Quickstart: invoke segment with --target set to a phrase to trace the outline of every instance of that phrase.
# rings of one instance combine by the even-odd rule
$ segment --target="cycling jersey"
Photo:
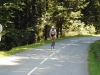
[[[51,36],[54,36],[56,33],[56,29],[53,30],[52,28],[50,31],[51,32]]]

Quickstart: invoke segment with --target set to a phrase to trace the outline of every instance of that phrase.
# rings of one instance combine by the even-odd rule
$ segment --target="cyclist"
[[[52,38],[54,38],[54,42],[55,42],[57,33],[55,27],[53,25],[50,30],[50,33],[49,33],[51,41],[53,41]]]

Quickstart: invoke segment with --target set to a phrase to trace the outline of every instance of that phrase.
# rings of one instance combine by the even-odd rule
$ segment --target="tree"
[[[98,0],[86,0],[85,3],[88,3],[87,8],[86,6],[83,10],[82,8],[82,12],[84,16],[83,17],[83,21],[87,24],[93,24],[96,28],[97,32],[97,34],[100,28],[99,26],[100,22],[99,19],[100,21],[100,8],[99,4],[100,6],[100,1]]]
[[[0,13],[0,22],[3,26],[3,37],[1,42],[0,43],[0,48],[9,50],[13,47],[29,44],[37,42],[45,39],[46,40],[47,40],[49,32],[50,26],[54,25],[57,29],[58,37],[62,36],[64,33],[62,34],[63,30],[65,32],[70,32],[70,30],[75,32],[75,30],[77,31],[74,26],[79,26],[80,27],[76,27],[77,28],[80,30],[82,30],[79,28],[84,28],[86,27],[84,26],[89,26],[88,23],[89,24],[93,23],[95,27],[99,30],[98,27],[100,23],[99,22],[100,13],[99,12],[99,0],[63,0],[10,0],[4,1],[6,0],[1,0],[0,3],[0,11],[3,11],[1,12]],[[82,26],[77,25],[73,24],[79,20],[81,20],[81,24],[83,22],[85,22],[86,25]],[[71,22],[72,20],[72,24]],[[87,29],[83,29],[85,30]],[[95,11],[97,12],[94,12]],[[98,15],[95,15],[96,14]]]

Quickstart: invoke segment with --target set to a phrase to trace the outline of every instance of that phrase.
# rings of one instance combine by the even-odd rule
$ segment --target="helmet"
[[[54,28],[54,26],[51,27]]]

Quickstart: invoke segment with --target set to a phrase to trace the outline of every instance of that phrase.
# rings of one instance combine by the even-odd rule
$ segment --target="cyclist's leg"
[[[53,47],[55,44],[55,38],[56,37],[52,36],[52,41]]]
[[[54,41],[53,37],[55,36],[51,35],[50,37],[51,41],[51,49],[55,47],[54,46],[53,41]]]
[[[51,41],[55,42],[55,35],[51,35]]]
[[[52,36],[52,41],[55,42],[55,38],[56,37]]]
[[[52,34],[50,37],[50,38],[52,42]]]
[[[54,43],[56,40],[56,36],[54,36]]]
[[[54,35],[52,35],[52,40],[50,40],[54,42]]]

